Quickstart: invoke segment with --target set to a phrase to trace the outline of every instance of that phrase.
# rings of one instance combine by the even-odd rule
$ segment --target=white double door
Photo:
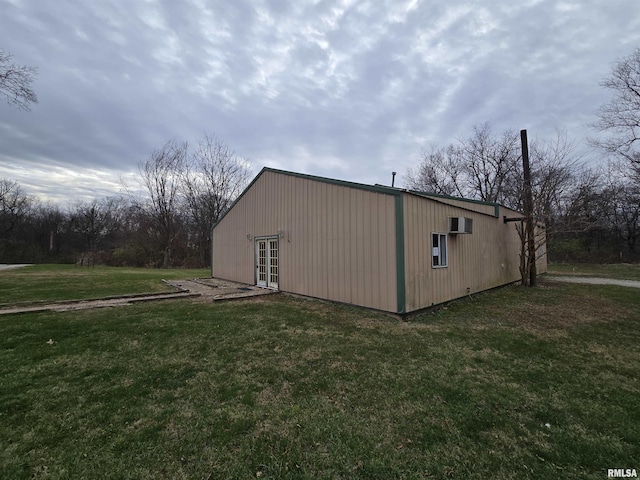
[[[256,248],[256,280],[258,286],[278,289],[278,237],[257,238],[255,242]]]

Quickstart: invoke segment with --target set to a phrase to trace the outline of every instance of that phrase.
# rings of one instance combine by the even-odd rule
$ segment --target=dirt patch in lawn
[[[614,322],[628,317],[629,310],[606,298],[598,297],[591,297],[584,295],[566,296],[564,302],[557,304],[545,304],[527,301],[514,305],[509,305],[509,316],[512,323],[532,333],[550,336],[557,336],[568,335],[572,327],[585,324]],[[490,307],[495,310],[496,317],[504,316],[504,309],[499,307]]]

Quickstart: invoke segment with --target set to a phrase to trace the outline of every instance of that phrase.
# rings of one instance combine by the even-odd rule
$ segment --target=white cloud
[[[45,202],[51,202],[63,205],[72,203],[77,200],[86,201],[98,198],[115,195],[122,190],[121,177],[131,177],[130,173],[121,173],[106,169],[82,168],[70,168],[58,166],[46,166],[46,160],[39,165],[29,164],[0,164],[0,178],[10,178],[20,184],[30,196],[34,196]]]

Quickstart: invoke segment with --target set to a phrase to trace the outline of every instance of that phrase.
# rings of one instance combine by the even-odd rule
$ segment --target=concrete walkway
[[[0,307],[0,315],[41,312],[56,312],[125,306],[143,302],[200,297],[204,302],[215,302],[259,296],[277,293],[277,291],[215,279],[194,279],[190,280],[168,280],[164,282],[175,288],[177,292],[140,294],[117,296],[98,299],[64,301],[47,303],[16,304]]]
[[[550,280],[571,283],[593,284],[606,285],[612,285],[636,288],[640,288],[640,281],[604,278],[590,277],[562,276],[553,276],[547,275],[546,278]]]
[[[124,306],[147,301],[154,301],[195,297],[200,295],[187,292],[177,292],[179,293],[155,294],[131,295],[117,297],[111,297],[98,299],[82,300],[74,300],[49,303],[42,303],[27,305],[16,305],[0,308],[0,316],[5,315],[23,313],[50,312],[58,312],[113,307]]]

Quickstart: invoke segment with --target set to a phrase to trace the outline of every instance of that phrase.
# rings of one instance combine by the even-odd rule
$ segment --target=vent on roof
[[[449,217],[449,233],[454,234],[472,234],[472,225],[473,221],[471,218],[461,217]]]

